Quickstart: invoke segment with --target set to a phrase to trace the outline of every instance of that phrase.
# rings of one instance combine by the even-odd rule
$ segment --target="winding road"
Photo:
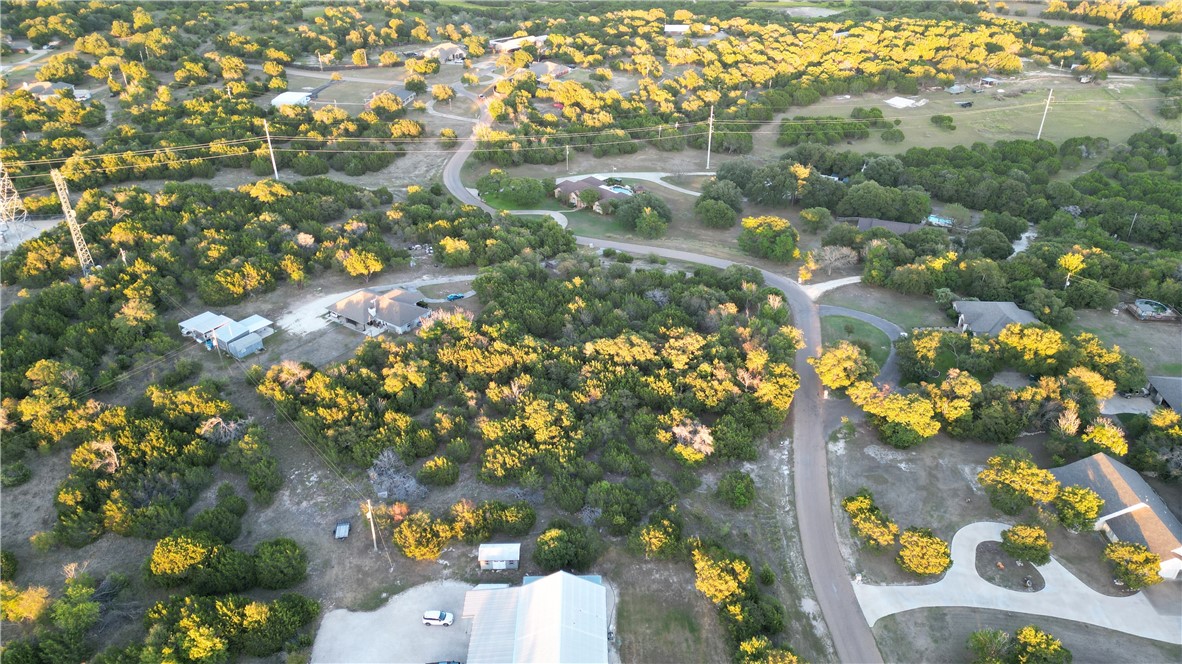
[[[818,377],[806,361],[820,350],[822,344],[819,307],[798,283],[779,274],[760,269],[767,284],[781,290],[787,298],[795,325],[803,331],[805,347],[796,357],[796,368],[800,377],[800,386],[794,397],[793,407],[795,503],[804,558],[816,598],[840,660],[849,663],[882,663],[882,657],[858,601],[838,543],[830,495],[822,390]],[[499,213],[462,184],[461,169],[476,147],[476,130],[491,123],[486,104],[482,106],[480,121],[447,163],[442,174],[444,187],[462,203],[476,206],[495,215]],[[578,243],[634,253],[653,254],[671,259],[723,268],[739,264],[729,260],[661,247],[575,236]],[[458,94],[471,98],[477,96],[460,88]],[[560,215],[547,211],[534,211],[547,214]],[[842,315],[854,315],[843,310]]]

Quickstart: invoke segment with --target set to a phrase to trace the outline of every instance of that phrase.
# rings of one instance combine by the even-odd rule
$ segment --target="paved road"
[[[819,312],[821,316],[843,316],[853,318],[867,323],[874,326],[887,335],[892,343],[887,360],[882,367],[876,381],[880,385],[898,386],[901,376],[893,343],[903,334],[903,329],[894,323],[868,313],[843,307],[827,305],[819,305]]]
[[[992,522],[976,522],[961,528],[955,535],[951,544],[953,566],[939,582],[927,585],[885,586],[857,585],[856,590],[868,623],[873,623],[885,616],[922,607],[970,607],[1061,618],[1175,644],[1182,643],[1182,616],[1177,605],[1159,611],[1144,593],[1126,597],[1115,597],[1101,594],[1091,589],[1053,558],[1051,562],[1037,568],[1045,581],[1045,587],[1037,592],[1021,592],[998,587],[980,577],[976,570],[976,552],[979,542],[1001,541],[1001,533],[1008,525]]]
[[[880,664],[883,660],[857,600],[837,541],[835,521],[831,505],[821,387],[818,377],[806,361],[822,347],[818,308],[799,284],[781,275],[761,270],[767,284],[784,291],[791,308],[794,324],[803,331],[806,347],[797,356],[796,365],[801,384],[794,398],[793,406],[795,503],[804,557],[816,597],[836,648],[838,659],[851,664]],[[576,236],[577,243],[643,254],[656,254],[667,258],[724,268],[737,263],[728,260],[666,248]],[[478,206],[494,214],[498,213],[463,186],[460,176],[462,166],[475,147],[475,131],[445,165],[443,184],[461,202]],[[490,119],[485,109],[481,116],[485,123]]]

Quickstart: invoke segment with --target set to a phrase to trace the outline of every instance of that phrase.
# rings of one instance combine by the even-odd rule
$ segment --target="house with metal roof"
[[[532,62],[527,68],[536,75],[539,79],[545,76],[549,76],[555,78],[559,78],[570,73],[570,67],[561,63],[550,61]]]
[[[1173,409],[1175,412],[1182,413],[1182,377],[1152,376],[1148,378],[1150,395],[1154,402],[1164,407]]]
[[[88,101],[91,97],[91,91],[78,89],[72,84],[64,82],[43,82],[27,82],[22,84],[20,89],[27,91],[39,100],[44,101],[55,98],[66,92],[70,93],[76,101],[83,102]]]
[[[1137,471],[1103,453],[1102,452],[1050,471],[1061,484],[1082,486],[1094,490],[1105,502],[1094,529],[1101,532],[1111,541],[1139,542],[1161,558],[1160,574],[1164,579],[1178,580],[1182,574],[1182,525],[1163,500]]]
[[[975,334],[996,336],[1007,326],[1014,323],[1023,324],[1038,323],[1037,318],[1031,313],[1021,309],[1013,302],[979,301],[960,300],[953,302],[953,307],[959,315],[956,326],[963,332],[971,332]]]
[[[213,338],[213,331],[234,321],[228,317],[207,311],[179,323],[180,333],[199,342],[204,342]]]
[[[462,617],[473,620],[467,660],[470,664],[546,663],[551,664],[605,664],[609,661],[607,591],[598,577],[581,577],[561,571],[545,577],[527,577],[520,587],[478,587],[466,593]]]
[[[311,100],[313,96],[311,92],[291,91],[285,91],[273,98],[270,103],[271,106],[277,108],[284,106],[307,106]]]
[[[223,315],[207,311],[179,323],[181,334],[205,345],[211,351],[215,346],[239,359],[263,350],[262,339],[274,333],[272,321],[256,314],[241,321],[236,321]]]

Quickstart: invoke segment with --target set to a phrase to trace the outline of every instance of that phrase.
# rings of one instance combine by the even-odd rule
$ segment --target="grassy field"
[[[456,282],[437,284],[430,284],[421,286],[417,289],[426,297],[431,298],[443,298],[452,293],[464,293],[472,289],[472,285],[470,281],[465,281],[461,282]]]
[[[1083,331],[1091,332],[1108,344],[1118,345],[1125,351],[1141,360],[1148,375],[1182,376],[1182,327],[1176,324],[1139,322],[1124,312],[1114,316],[1109,311],[1079,310],[1075,322],[1067,327],[1067,332],[1073,335]]]
[[[884,100],[895,95],[891,92],[829,98],[806,108],[794,108],[776,119],[804,116],[829,116],[848,117],[854,107],[878,107],[889,120],[898,119],[905,138],[900,144],[889,144],[879,140],[880,131],[873,131],[871,137],[841,148],[890,154],[901,153],[913,147],[948,147],[1001,140],[1033,139],[1037,134],[1048,93],[1053,87],[1054,95],[1042,138],[1058,143],[1075,136],[1105,137],[1114,143],[1122,142],[1135,132],[1154,126],[1177,129],[1158,116],[1154,110],[1161,96],[1154,81],[1118,80],[1084,86],[1071,77],[1035,73],[1021,80],[1005,81],[995,91],[978,94],[951,95],[941,90],[924,92],[918,96],[929,100],[923,107],[898,110],[885,105]],[[757,140],[753,156],[760,158],[775,158],[787,149],[774,144],[779,125],[768,125],[759,130],[765,133],[765,140]],[[957,130],[948,131],[932,125],[929,118],[941,114],[952,115]],[[954,101],[971,101],[975,105],[968,109],[957,108]]]
[[[863,343],[869,348],[872,359],[881,366],[885,363],[890,353],[891,343],[887,335],[877,328],[863,321],[844,316],[823,316],[821,320],[822,339],[824,344],[831,344],[846,340],[856,343]]]
[[[952,324],[945,315],[930,298],[924,298],[907,296],[881,288],[860,284],[856,284],[829,291],[820,297],[820,303],[845,307],[870,313],[895,323],[905,329],[923,326],[943,327]]]

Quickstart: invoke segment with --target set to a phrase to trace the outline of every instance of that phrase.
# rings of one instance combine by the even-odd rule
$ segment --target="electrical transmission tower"
[[[27,214],[21,198],[13,185],[4,165],[0,161],[0,228],[5,230],[15,228],[16,225],[27,222]]]
[[[63,212],[75,246],[79,262],[84,276],[87,276],[94,267],[94,263],[76,218],[76,214],[72,207],[66,182],[58,170],[52,169],[50,173],[56,188]]]

